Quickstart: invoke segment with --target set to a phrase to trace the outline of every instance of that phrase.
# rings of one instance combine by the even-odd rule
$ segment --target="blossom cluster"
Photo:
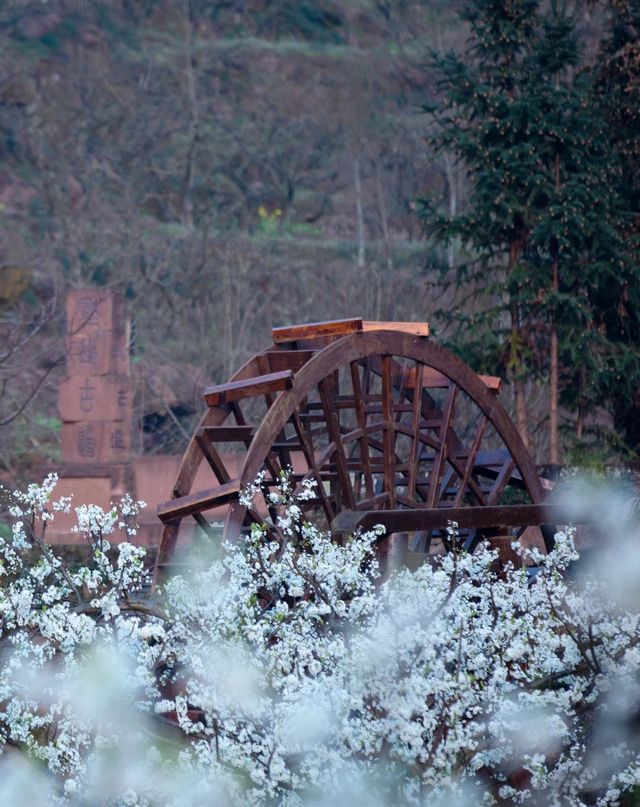
[[[66,566],[45,541],[46,523],[71,502],[53,502],[54,479],[12,497],[13,537],[0,542],[0,803],[192,805],[200,804],[361,805],[615,805],[640,784],[640,607],[634,585],[640,562],[635,533],[602,551],[592,569],[580,570],[571,531],[557,534],[554,552],[523,557],[521,566],[498,566],[497,553],[484,543],[472,555],[454,550],[417,569],[381,574],[376,549],[383,528],[336,541],[305,518],[304,501],[315,495],[312,482],[296,488],[286,474],[268,496],[273,519],[194,564],[188,575],[173,577],[151,595],[141,549],[125,541],[112,550],[105,537],[119,527],[128,530],[140,504],[128,499],[105,514],[97,508],[77,508],[78,527],[91,547],[92,561],[75,569]],[[247,505],[266,480],[259,480],[242,494]],[[525,562],[537,564],[536,577],[526,573]],[[27,767],[38,759],[47,770]]]

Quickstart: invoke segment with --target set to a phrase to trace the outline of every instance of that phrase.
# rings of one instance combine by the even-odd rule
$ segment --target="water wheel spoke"
[[[429,507],[435,507],[438,499],[438,490],[439,480],[443,469],[443,465],[447,454],[447,438],[450,428],[451,420],[457,394],[459,388],[454,384],[450,382],[443,412],[443,417],[439,432],[440,446],[436,454],[431,472],[431,476],[427,498],[427,503]]]
[[[409,458],[410,467],[407,496],[410,499],[414,496],[416,487],[416,480],[418,469],[418,462],[420,447],[419,437],[422,412],[421,410],[422,398],[419,392],[423,387],[424,367],[423,363],[416,363],[414,385],[413,404],[411,431],[410,438],[411,436],[410,460]]]
[[[360,451],[364,476],[365,487],[366,495],[369,497],[373,496],[373,477],[372,477],[368,436],[367,431],[367,418],[364,405],[362,398],[362,387],[360,379],[360,370],[359,365],[355,362],[350,362],[350,368],[353,392],[356,404],[356,418],[358,424],[364,435],[360,438]]]
[[[486,415],[482,415],[481,420],[472,442],[461,479],[459,488],[454,501],[454,506],[458,506],[462,503],[464,495],[468,492],[472,477],[473,471],[476,465],[481,443],[488,425],[489,421]]]
[[[211,524],[207,520],[201,513],[196,512],[191,515],[201,529],[204,534],[211,540],[213,540],[215,536],[215,531]]]
[[[304,456],[309,468],[312,472],[315,479],[319,498],[322,504],[323,509],[328,522],[330,524],[335,514],[327,496],[319,468],[315,458],[313,445],[308,439],[298,413],[294,412],[292,418],[295,430],[301,445]]]
[[[195,436],[195,440],[209,466],[216,476],[219,483],[223,484],[229,482],[231,478],[226,468],[222,459],[212,443],[206,429],[200,429]]]
[[[515,468],[515,462],[512,457],[509,456],[498,474],[494,483],[487,497],[487,504],[493,505],[497,503]]]
[[[347,464],[338,417],[332,406],[331,396],[335,388],[334,384],[323,380],[318,387],[327,425],[327,430],[329,438],[335,447],[336,467],[341,490],[347,502],[347,506],[352,510],[355,505],[355,496],[347,468]]]
[[[382,358],[382,415],[385,426],[383,434],[384,460],[383,474],[384,480],[384,490],[389,493],[389,507],[395,507],[395,426],[393,407],[393,392],[392,359],[390,355],[384,354]]]

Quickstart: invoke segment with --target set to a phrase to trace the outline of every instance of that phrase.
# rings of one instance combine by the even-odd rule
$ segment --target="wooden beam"
[[[287,369],[296,372],[302,368],[317,352],[310,350],[269,350],[264,355],[268,361],[271,372],[280,372]]]
[[[406,333],[424,337],[429,336],[429,324],[426,322],[400,322],[378,321],[364,321],[362,330],[365,332],[378,331],[390,331]]]
[[[317,484],[318,498],[325,512],[329,524],[333,518],[334,512],[330,500],[325,491],[321,474],[315,459],[315,454],[311,437],[306,433],[298,413],[294,412],[292,415],[292,421],[303,452],[307,463],[315,478]]]
[[[240,484],[238,480],[233,480],[225,484],[188,495],[169,500],[159,505],[156,512],[160,520],[164,523],[183,518],[228,503],[237,497],[240,489]]]
[[[331,390],[328,380],[324,379],[318,387],[326,418],[328,436],[335,448],[335,456],[336,468],[342,490],[349,508],[353,508],[355,504],[355,497],[349,474],[342,440],[339,420],[336,412],[332,409]]]
[[[454,500],[454,506],[460,506],[464,497],[468,490],[471,476],[476,464],[478,454],[480,450],[480,445],[489,422],[487,416],[483,414],[479,425],[470,448],[469,448],[463,477],[460,480],[459,487]]]
[[[251,441],[255,433],[255,427],[246,425],[204,427],[202,430],[212,442],[242,442],[248,445]]]
[[[284,371],[251,377],[244,380],[208,387],[204,391],[204,399],[209,406],[215,406],[232,401],[240,400],[244,398],[267,394],[292,387],[293,373],[290,369]]]
[[[443,418],[439,430],[440,446],[435,455],[433,464],[431,468],[427,497],[427,506],[431,508],[435,507],[439,499],[439,492],[440,478],[444,470],[448,452],[447,437],[459,388],[450,381],[446,402],[443,408]]]
[[[199,429],[196,433],[194,438],[204,457],[220,483],[228,483],[231,478],[227,471],[225,466],[219,454],[206,435],[205,430]]]
[[[422,388],[447,388],[449,384],[449,380],[446,375],[432,368],[424,366]],[[502,380],[498,377],[486,375],[478,375],[478,378],[493,392],[500,392]],[[416,385],[416,368],[408,368],[405,372],[405,389],[415,389]]]
[[[413,500],[415,494],[420,444],[419,439],[421,412],[421,404],[422,402],[420,394],[414,394],[413,399],[411,447],[409,462],[408,497]],[[423,381],[424,365],[418,364],[415,369],[417,385],[421,390],[423,387]]]
[[[358,528],[366,530],[378,524],[383,524],[389,532],[412,532],[445,528],[449,521],[456,522],[461,529],[498,527],[503,526],[530,526],[572,523],[591,523],[595,520],[592,513],[577,511],[574,505],[560,503],[439,508],[424,508],[418,502],[415,509],[375,510],[349,512],[345,510],[338,514],[331,524],[332,532],[338,533],[351,532]]]
[[[396,435],[393,408],[394,402],[393,398],[392,359],[391,355],[383,354],[382,359],[382,414],[386,427],[383,434],[384,458],[384,491],[389,492],[389,508],[395,508],[395,443]]]
[[[364,405],[362,399],[362,392],[360,376],[360,368],[356,362],[350,362],[353,395],[356,402],[355,408],[358,425],[363,434],[360,440],[360,447],[361,459],[365,483],[365,489],[367,497],[372,497],[374,494],[373,479],[371,469],[369,447],[369,443],[367,439],[367,420]]]
[[[363,322],[361,318],[346,319],[311,323],[280,327],[272,329],[272,336],[275,344],[325,337],[340,336],[358,332],[363,330]]]
[[[383,504],[389,501],[390,497],[388,492],[385,491],[374,496],[369,499],[358,502],[355,509],[363,514],[371,511],[367,509],[378,504]],[[339,520],[343,513],[350,513],[350,511],[342,511],[334,521]],[[377,513],[383,511],[373,510]],[[388,510],[383,512],[389,512]],[[339,533],[342,530],[338,530]]]

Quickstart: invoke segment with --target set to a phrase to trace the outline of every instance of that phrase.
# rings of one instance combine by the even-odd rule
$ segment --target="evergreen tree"
[[[607,336],[618,348],[610,370],[615,419],[618,430],[623,434],[628,448],[636,453],[640,450],[640,357],[638,347],[640,343],[640,285],[637,280],[640,263],[640,0],[611,0],[609,24],[603,40],[595,70],[595,97],[608,128],[610,146],[623,168],[616,189],[625,211],[622,233],[625,245],[625,271],[619,276],[616,293],[604,295],[604,303],[609,303],[609,311],[605,321]]]
[[[580,70],[573,18],[553,1],[545,13],[539,0],[474,0],[463,14],[472,31],[464,56],[435,57],[442,102],[429,108],[439,125],[431,143],[438,149],[452,150],[465,164],[471,187],[468,211],[452,219],[439,213],[433,200],[426,202],[428,231],[445,241],[455,237],[467,246],[469,258],[458,267],[457,285],[489,292],[485,308],[461,315],[459,338],[484,357],[484,368],[510,373],[515,385],[516,413],[521,436],[527,438],[527,416],[523,380],[529,373],[547,373],[550,384],[550,461],[559,462],[558,400],[584,413],[595,406],[611,379],[612,359],[617,353],[603,320],[611,304],[603,298],[628,270],[620,230],[625,214],[615,187],[622,173],[608,146],[607,132],[593,97],[589,72]]]
[[[453,218],[441,215],[433,204],[425,201],[429,232],[444,241],[458,240],[469,249],[471,258],[458,266],[457,282],[474,293],[479,285],[483,289],[482,310],[477,310],[463,323],[473,330],[474,363],[509,371],[515,384],[518,427],[523,439],[528,443],[526,409],[523,384],[525,357],[521,300],[517,287],[511,285],[517,275],[530,226],[528,211],[521,201],[530,195],[530,182],[535,166],[532,153],[526,148],[527,110],[520,91],[527,71],[528,42],[534,34],[537,20],[537,0],[492,1],[487,3],[474,3],[461,16],[471,27],[471,38],[463,58],[451,52],[434,58],[442,102],[428,107],[439,127],[431,143],[438,149],[453,152],[464,164],[470,179],[469,205],[467,211]],[[506,317],[503,305],[506,299]]]

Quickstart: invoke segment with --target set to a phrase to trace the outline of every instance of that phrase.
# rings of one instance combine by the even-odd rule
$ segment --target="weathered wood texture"
[[[449,384],[449,379],[446,375],[431,368],[424,367],[423,372],[421,388],[446,388]],[[495,392],[499,392],[501,388],[501,379],[497,377],[485,375],[478,375],[478,378],[490,389]],[[416,379],[416,368],[410,368],[406,373],[404,384],[407,389],[415,389],[417,384]]]
[[[375,510],[349,512],[345,510],[338,514],[331,524],[334,533],[352,533],[358,529],[368,530],[378,524],[383,525],[388,532],[412,532],[445,528],[454,521],[460,529],[535,526],[547,524],[582,523],[591,523],[594,519],[593,512],[577,512],[573,506],[560,503],[513,505],[479,507],[425,508],[419,506],[413,509]]]
[[[399,322],[377,321],[363,321],[363,325],[362,329],[364,332],[379,331],[390,331],[406,333],[424,337],[429,336],[429,324],[425,322]]]
[[[363,330],[363,320],[359,318],[348,319],[311,323],[274,328],[272,332],[272,337],[275,344],[298,341],[330,336],[335,337],[353,333]]]
[[[259,395],[263,395],[286,389],[291,386],[293,375],[291,369],[257,376],[249,379],[208,387],[204,390],[204,399],[210,407]]]
[[[274,329],[274,344],[252,358],[227,384],[210,387],[204,392],[209,408],[188,447],[170,500],[157,512],[166,525],[158,557],[160,565],[167,565],[174,552],[180,518],[191,517],[209,534],[206,512],[226,502],[228,508],[224,534],[231,539],[255,521],[263,522],[267,511],[273,524],[278,516],[269,496],[284,470],[291,467],[296,486],[311,478],[316,484],[316,495],[302,505],[310,519],[342,530],[340,518],[368,518],[368,511],[391,514],[401,513],[422,531],[440,528],[460,510],[465,515],[454,519],[467,525],[466,544],[472,547],[484,525],[495,520],[500,498],[509,485],[527,493],[533,506],[542,503],[543,493],[534,465],[498,397],[500,379],[476,375],[467,365],[429,339],[427,323],[372,323],[356,318]],[[258,500],[250,508],[240,502],[238,492],[261,472],[265,474]],[[236,446],[241,453],[240,466],[232,475],[222,459],[221,444]],[[193,492],[195,474],[203,461],[211,476],[211,487]],[[526,510],[506,510],[524,526],[533,516]],[[491,433],[491,449],[482,444]],[[434,513],[432,521],[424,520],[426,513]]]
[[[159,505],[157,511],[158,516],[162,522],[172,521],[190,515],[198,514],[217,506],[228,502],[237,497],[240,490],[240,484],[238,480],[233,480],[210,489],[184,496],[174,498]]]

